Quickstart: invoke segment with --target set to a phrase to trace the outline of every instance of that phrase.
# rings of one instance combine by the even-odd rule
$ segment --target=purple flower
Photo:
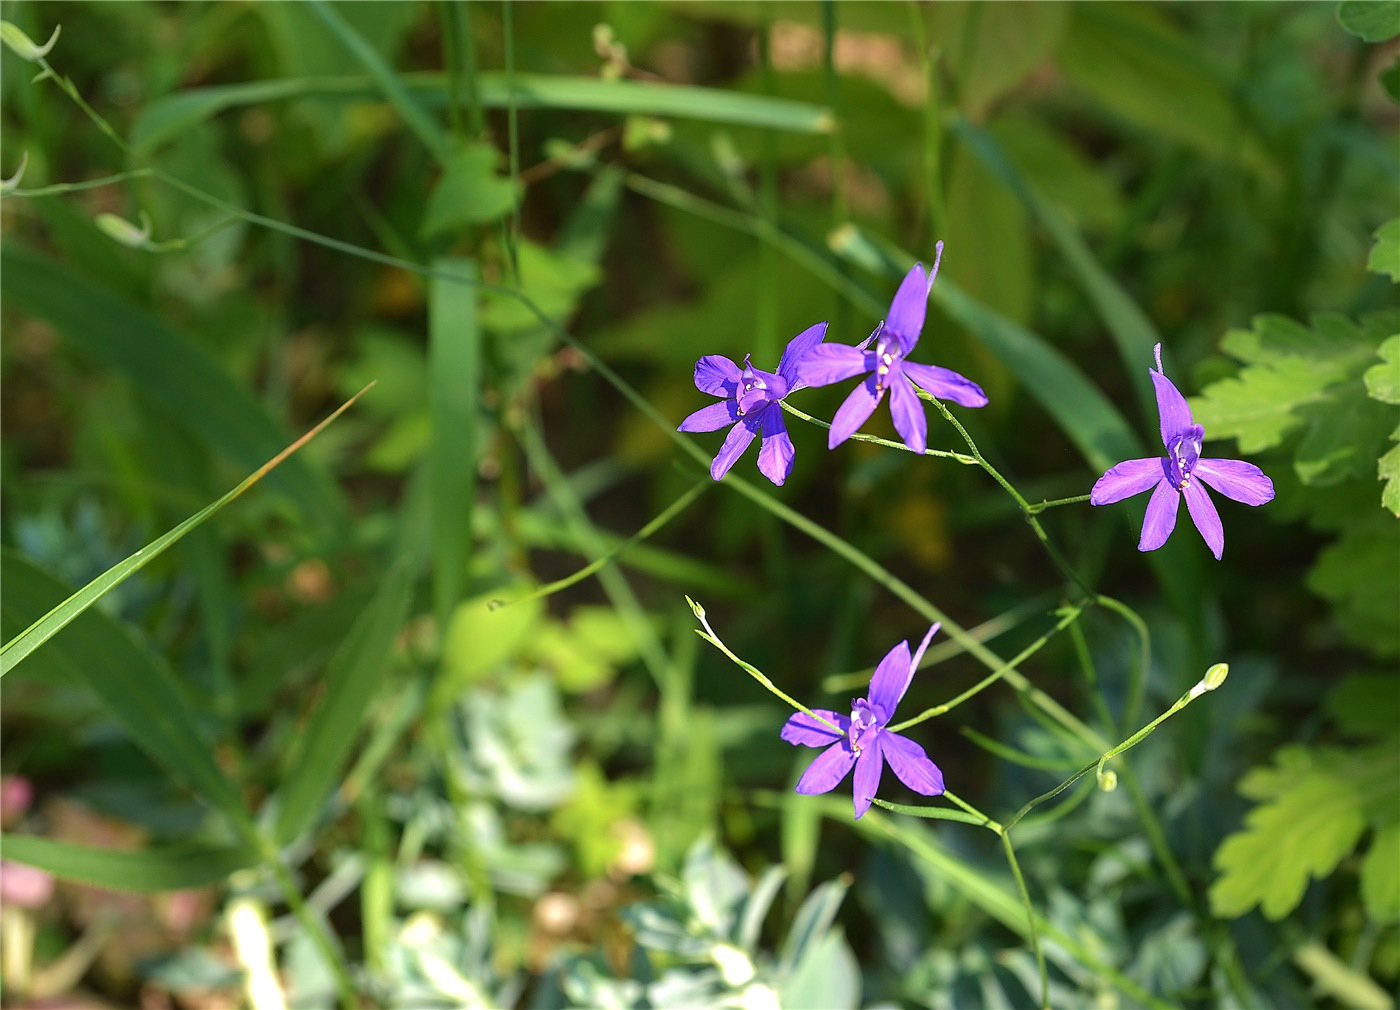
[[[871,806],[886,760],[903,783],[920,794],[931,796],[944,792],[943,774],[920,746],[905,736],[886,730],[938,625],[934,623],[911,659],[907,640],[890,649],[873,673],[868,698],[854,698],[849,717],[830,710],[814,709],[814,713],[840,729],[840,733],[801,711],[788,718],[780,737],[793,744],[827,748],[813,760],[797,784],[796,792],[808,795],[824,793],[836,787],[854,767],[854,818],[859,819]]]
[[[1174,529],[1180,498],[1185,498],[1190,517],[1218,561],[1223,554],[1223,528],[1213,502],[1205,489],[1206,485],[1232,499],[1253,506],[1263,505],[1275,497],[1272,482],[1257,466],[1240,460],[1201,458],[1200,452],[1204,435],[1204,427],[1195,423],[1186,400],[1163,372],[1159,344],[1154,347],[1157,369],[1150,371],[1157,397],[1162,441],[1167,451],[1167,456],[1123,461],[1107,471],[1094,485],[1089,499],[1094,506],[1113,503],[1154,488],[1146,511],[1138,550],[1146,552],[1162,546]]]
[[[893,424],[907,446],[921,455],[927,447],[927,421],[913,384],[938,398],[969,407],[982,407],[989,401],[980,386],[950,369],[905,361],[917,344],[925,318],[928,295],[938,270],[942,249],[942,241],[937,244],[935,265],[926,280],[922,264],[916,264],[905,277],[893,299],[886,319],[868,341],[857,347],[828,343],[814,348],[799,364],[799,375],[809,387],[829,385],[863,373],[866,379],[852,391],[834,416],[829,433],[829,449],[848,439],[872,414],[888,387]]]
[[[706,432],[733,425],[712,463],[711,474],[714,480],[721,480],[757,435],[763,435],[758,460],[758,469],[775,484],[781,486],[792,471],[794,448],[786,429],[779,403],[790,393],[806,385],[797,372],[797,363],[823,340],[827,324],[822,322],[805,330],[788,343],[775,374],[755,369],[746,355],[743,371],[729,358],[718,355],[708,355],[697,360],[693,380],[699,390],[724,399],[695,411],[680,424],[678,430],[685,432]]]

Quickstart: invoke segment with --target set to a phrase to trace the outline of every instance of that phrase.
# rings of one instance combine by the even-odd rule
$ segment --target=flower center
[[[886,386],[890,373],[903,358],[903,350],[899,342],[893,339],[886,339],[882,336],[876,344],[875,355],[876,390],[877,394],[882,392]]]
[[[863,698],[857,698],[852,701],[851,720],[849,735],[852,751],[858,755],[863,748],[872,744],[887,721],[887,717],[883,710]]]
[[[763,409],[769,404],[782,399],[789,391],[787,381],[780,375],[761,371],[752,367],[749,356],[746,356],[744,369],[736,396],[738,415],[743,416]]]
[[[1171,443],[1168,448],[1172,483],[1177,490],[1184,491],[1189,485],[1191,474],[1199,458],[1204,434],[1204,428],[1198,424],[1193,424],[1180,433]]]

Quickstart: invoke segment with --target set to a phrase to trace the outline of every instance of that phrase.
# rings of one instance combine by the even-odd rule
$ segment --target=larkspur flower
[[[833,418],[828,440],[830,449],[849,438],[871,415],[889,389],[892,422],[907,447],[921,455],[927,448],[927,419],[913,384],[938,398],[969,407],[980,407],[989,402],[981,387],[951,369],[906,361],[918,342],[925,319],[928,295],[938,270],[943,244],[937,243],[935,263],[926,280],[922,264],[916,264],[905,277],[893,299],[887,317],[871,338],[858,346],[822,343],[805,356],[798,368],[801,379],[811,387],[829,385],[863,373],[866,378],[850,393]]]
[[[1214,504],[1206,490],[1206,485],[1231,499],[1256,507],[1274,498],[1273,482],[1255,465],[1239,460],[1200,457],[1205,428],[1195,423],[1185,398],[1163,372],[1160,343],[1153,348],[1157,369],[1149,371],[1155,388],[1162,439],[1167,456],[1123,461],[1105,472],[1093,486],[1090,497],[1091,505],[1106,505],[1154,489],[1146,510],[1138,550],[1146,552],[1162,546],[1174,529],[1181,497],[1185,499],[1190,517],[1218,561],[1223,555],[1223,528]]]
[[[795,745],[826,748],[806,769],[795,788],[798,793],[810,795],[828,792],[837,786],[854,767],[853,791],[855,818],[859,819],[871,806],[886,760],[902,783],[922,795],[933,796],[944,792],[943,775],[919,744],[887,728],[930,641],[941,625],[934,623],[911,658],[907,640],[901,642],[888,652],[874,671],[867,697],[853,699],[849,717],[831,710],[813,709],[814,713],[839,728],[840,732],[800,711],[789,718],[781,731],[781,738]]]
[[[791,473],[795,451],[784,422],[780,400],[807,384],[798,376],[797,363],[823,340],[827,324],[822,322],[805,330],[788,343],[774,374],[754,368],[746,355],[742,371],[729,357],[708,355],[698,360],[693,374],[697,389],[724,399],[693,412],[677,428],[684,432],[706,432],[733,425],[711,464],[711,477],[721,480],[757,435],[763,436],[758,459],[758,469],[775,484],[781,486]]]

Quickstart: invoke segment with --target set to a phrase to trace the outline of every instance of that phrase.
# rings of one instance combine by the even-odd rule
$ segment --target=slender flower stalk
[[[1200,455],[1205,428],[1195,423],[1186,400],[1163,371],[1160,343],[1153,348],[1157,369],[1150,371],[1158,402],[1161,437],[1167,456],[1123,461],[1105,472],[1091,489],[1090,502],[1095,506],[1113,503],[1152,489],[1144,520],[1138,550],[1145,552],[1162,547],[1175,527],[1180,499],[1185,498],[1190,517],[1217,560],[1223,557],[1223,527],[1206,485],[1232,499],[1255,507],[1266,503],[1275,497],[1272,482],[1257,466],[1240,460],[1205,458]]]
[[[684,432],[706,432],[733,425],[713,460],[710,473],[714,480],[721,480],[757,435],[762,437],[757,467],[773,484],[781,486],[791,473],[795,453],[779,404],[790,393],[806,385],[797,372],[798,362],[824,339],[827,324],[822,322],[805,330],[788,343],[775,373],[755,369],[746,355],[742,371],[730,358],[719,355],[708,355],[697,360],[694,373],[695,386],[700,390],[723,399],[691,413],[677,429]]]
[[[928,296],[940,265],[943,243],[937,243],[935,264],[926,278],[922,264],[916,264],[905,277],[893,299],[887,317],[866,342],[858,346],[824,344],[814,347],[799,363],[798,374],[810,387],[829,385],[857,375],[866,376],[836,411],[829,434],[829,449],[848,439],[871,415],[889,390],[892,421],[903,441],[912,451],[923,454],[927,447],[927,421],[914,384],[935,397],[967,407],[982,407],[989,401],[980,387],[959,373],[938,366],[919,364],[906,360],[918,342],[925,319]]]

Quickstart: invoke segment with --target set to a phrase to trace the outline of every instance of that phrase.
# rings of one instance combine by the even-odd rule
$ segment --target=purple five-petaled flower
[[[729,358],[719,355],[707,355],[697,361],[694,372],[694,383],[699,390],[724,399],[693,412],[677,428],[684,432],[706,432],[733,425],[713,460],[710,471],[713,479],[721,480],[757,435],[763,436],[758,459],[758,469],[776,485],[782,485],[791,473],[795,451],[784,422],[780,400],[806,384],[798,375],[796,363],[823,340],[827,324],[822,322],[805,330],[788,343],[775,374],[754,369],[747,355],[742,370]]]
[[[941,260],[942,241],[937,244],[935,264],[926,280],[922,264],[916,264],[905,277],[892,301],[887,317],[870,340],[858,346],[823,344],[815,348],[799,363],[799,376],[810,387],[829,385],[865,373],[865,380],[853,390],[834,416],[829,433],[829,449],[848,439],[872,414],[888,388],[890,395],[890,409],[894,427],[910,450],[922,454],[927,449],[927,421],[913,383],[937,398],[969,407],[983,407],[988,401],[981,387],[951,369],[909,362],[905,358],[915,349],[924,323],[928,297]]]
[[[1138,549],[1145,552],[1162,547],[1175,527],[1180,498],[1184,497],[1191,518],[1217,560],[1223,555],[1223,527],[1213,502],[1205,489],[1206,485],[1232,499],[1256,507],[1274,498],[1273,482],[1256,466],[1241,460],[1202,458],[1200,454],[1205,428],[1195,423],[1186,400],[1163,372],[1160,343],[1153,348],[1157,367],[1150,371],[1158,404],[1161,435],[1167,456],[1124,461],[1109,469],[1093,486],[1090,499],[1092,505],[1110,504],[1154,488],[1147,507]]]
[[[887,728],[939,623],[932,626],[911,658],[907,640],[890,649],[873,673],[867,697],[853,699],[850,716],[823,709],[811,710],[833,726],[826,725],[801,711],[788,718],[781,732],[781,738],[796,745],[827,748],[814,759],[798,781],[796,792],[808,795],[824,793],[836,787],[854,767],[853,791],[855,818],[859,819],[871,806],[886,760],[902,783],[922,795],[933,796],[944,792],[943,774],[919,744]]]

